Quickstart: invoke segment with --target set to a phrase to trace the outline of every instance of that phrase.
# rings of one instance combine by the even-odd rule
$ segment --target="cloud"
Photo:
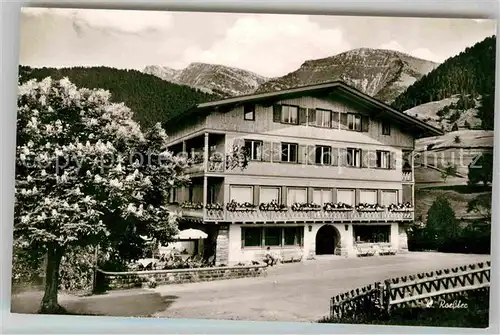
[[[325,29],[310,20],[308,16],[296,15],[248,15],[237,20],[226,32],[224,36],[209,47],[204,49],[197,46],[192,46],[185,51],[181,61],[173,64],[177,67],[185,66],[191,62],[202,62],[220,64],[242,68],[270,77],[282,75],[295,70],[306,60],[327,57],[349,49],[349,45],[344,39],[341,31],[337,29]]]
[[[392,40],[389,42],[381,44],[378,48],[381,49],[385,49],[397,51],[408,54],[415,57],[439,63],[443,61],[443,58],[437,55],[428,49],[426,48],[417,48],[412,50],[408,50],[403,47],[400,43],[394,40]]]
[[[36,16],[47,15],[54,15],[66,17],[72,19],[75,26],[79,28],[84,27],[92,28],[124,33],[139,33],[149,31],[160,31],[168,29],[172,26],[172,15],[166,12],[150,11],[114,10],[92,9],[74,9],[52,8],[23,8],[22,13],[26,15]]]

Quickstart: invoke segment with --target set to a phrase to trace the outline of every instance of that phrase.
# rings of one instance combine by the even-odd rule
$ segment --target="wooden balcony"
[[[225,162],[223,161],[208,161],[208,163],[207,172],[212,173],[223,173],[225,169]],[[204,173],[205,169],[204,168],[205,164],[204,162],[200,162],[200,163],[193,164],[189,167],[187,168],[185,173],[188,174],[195,174]]]
[[[242,222],[246,223],[261,222],[378,222],[401,221],[412,221],[414,217],[413,211],[390,211],[386,210],[378,211],[335,210],[331,211],[320,210],[300,211],[294,211],[290,209],[279,211],[264,211],[257,209],[253,209],[229,211],[225,209],[221,210],[203,209],[184,209],[179,207],[178,209],[182,214],[183,218],[199,221],[210,222]]]
[[[402,174],[402,181],[405,182],[413,182],[413,178],[412,173],[411,171],[403,171]]]

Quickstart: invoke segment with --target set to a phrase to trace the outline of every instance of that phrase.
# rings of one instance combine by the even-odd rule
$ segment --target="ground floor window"
[[[262,229],[260,228],[250,227],[252,228],[243,228],[242,231],[242,239],[244,243],[243,245],[247,247],[257,246],[261,246],[262,242]]]
[[[290,246],[299,246],[303,245],[303,236],[304,226],[295,226],[293,227],[242,227],[242,247],[265,247],[269,246],[273,247]]]
[[[354,236],[356,242],[384,243],[390,242],[390,225],[361,226],[362,225],[356,226],[356,224],[353,228]]]

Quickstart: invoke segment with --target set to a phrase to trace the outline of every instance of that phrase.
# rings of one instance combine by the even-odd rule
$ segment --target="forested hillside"
[[[467,96],[471,99],[481,97],[480,105],[477,116],[481,119],[481,129],[493,130],[494,107],[495,66],[496,44],[496,36],[492,36],[466,49],[458,55],[448,59],[434,70],[423,77],[395,99],[393,106],[400,110],[406,110],[425,103],[442,100],[456,95]]]
[[[33,68],[26,66],[19,66],[19,77],[20,83],[35,78],[39,80],[49,76],[55,79],[66,77],[79,87],[94,88],[102,88],[110,91],[112,95],[112,101],[123,102],[133,110],[136,119],[143,127],[148,127],[158,122],[162,122],[173,116],[183,112],[194,104],[219,99],[218,95],[208,94],[190,87],[167,82],[155,76],[132,70],[124,70],[106,67],[78,67],[57,69],[53,68]]]

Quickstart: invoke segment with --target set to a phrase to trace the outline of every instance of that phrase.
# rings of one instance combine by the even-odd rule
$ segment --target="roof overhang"
[[[266,105],[270,105],[274,102],[285,99],[304,95],[308,93],[319,93],[323,92],[339,96],[365,106],[376,114],[381,118],[387,118],[393,121],[413,127],[409,131],[417,133],[422,136],[437,136],[445,133],[441,130],[432,126],[423,121],[402,112],[352,87],[341,81],[335,81],[326,83],[304,86],[278,91],[238,96],[220,100],[197,104],[184,113],[167,121],[169,123],[191,115],[194,113],[201,114],[209,113],[214,110],[228,110],[237,106],[249,103],[260,103]]]

